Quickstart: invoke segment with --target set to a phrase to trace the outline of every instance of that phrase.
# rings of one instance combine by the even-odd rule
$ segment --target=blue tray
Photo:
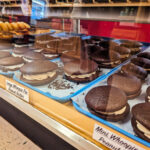
[[[48,84],[43,86],[33,86],[26,83],[20,80],[20,72],[16,72],[13,77],[13,79],[22,84],[42,94],[48,97],[63,103],[69,101],[71,98],[72,97],[80,93],[86,89],[90,87],[97,82],[97,80],[103,79],[104,78],[106,73],[110,72],[110,69],[103,69],[102,75],[100,76],[96,79],[88,83],[83,83],[79,84],[72,82],[69,81],[64,78],[63,75],[57,77],[55,80]],[[71,86],[72,88],[60,90],[58,89],[48,88],[48,86],[52,86],[54,82],[59,81],[61,81],[61,79],[63,83],[66,82],[66,84]],[[55,62],[59,65],[62,65],[62,61],[61,63],[60,58],[56,58],[56,59],[50,61]],[[115,68],[111,70],[111,72],[116,70],[118,68]],[[61,85],[61,82],[60,83]]]
[[[76,110],[85,115],[98,121],[99,122],[104,124],[112,128],[134,140],[135,140],[140,143],[150,148],[150,143],[146,141],[139,138],[140,137],[135,136],[133,130],[131,126],[130,119],[131,121],[131,112],[130,114],[125,120],[122,124],[122,122],[112,123],[114,122],[109,122],[96,116],[97,115],[92,114],[89,112],[85,101],[84,98],[87,93],[90,89],[95,87],[98,86],[103,85],[107,85],[107,78],[111,75],[118,71],[119,71],[122,66],[123,65],[129,62],[130,61],[127,61],[122,64],[118,66],[106,74],[103,78],[99,79],[97,79],[93,85],[89,88],[89,87],[83,91],[79,94],[73,97],[72,98],[73,106],[74,106]],[[150,81],[150,74],[148,77],[149,80],[146,80],[144,84],[142,86],[142,92],[139,97],[138,97],[133,100],[129,100],[128,102],[131,108],[135,105],[142,102],[145,102],[145,94],[144,94],[146,90],[149,85]],[[150,48],[146,50],[146,51],[150,51]]]

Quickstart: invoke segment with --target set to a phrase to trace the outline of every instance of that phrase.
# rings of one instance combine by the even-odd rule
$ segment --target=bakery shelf
[[[89,3],[91,4],[80,3],[66,4],[68,3],[56,4],[50,4],[47,6],[52,7],[141,7],[139,6],[145,7],[146,5],[146,7],[150,6],[150,2],[140,2],[140,3],[138,2],[134,3],[136,2],[132,3],[126,3],[122,2],[124,3],[91,3],[93,4]]]

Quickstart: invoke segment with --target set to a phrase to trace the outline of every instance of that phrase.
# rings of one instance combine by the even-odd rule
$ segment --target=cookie
[[[64,64],[64,68],[65,76],[68,80],[80,83],[87,82],[91,81],[98,77],[99,73],[98,72],[98,66],[94,61],[88,60],[74,60],[76,61],[72,61],[68,63]]]
[[[131,50],[128,48],[120,46],[116,46],[114,49],[114,51],[118,52],[120,54],[120,58],[123,60],[125,60],[131,56],[131,54],[130,56]]]
[[[40,53],[31,51],[27,51],[29,52],[26,52],[23,56],[24,61],[27,63],[34,61],[41,60],[42,60],[46,59],[44,55]]]
[[[149,86],[146,91],[145,101],[148,102],[150,102],[150,86]]]
[[[23,55],[27,52],[32,51],[28,48],[30,47],[17,47],[13,49],[12,52],[12,56],[17,57],[23,57]]]
[[[0,41],[0,51],[9,51],[13,49],[14,47],[12,44],[12,43],[1,40]]]
[[[133,105],[132,112],[132,121],[131,121],[134,132],[141,138],[149,142],[150,142],[150,103],[142,103],[138,104],[134,106]]]
[[[11,56],[10,52],[0,51],[0,59],[3,58]]]
[[[108,50],[109,51],[110,50],[114,50],[116,46],[119,46],[119,44],[115,42],[110,40],[111,41],[101,41],[99,44],[100,46]]]
[[[125,93],[122,90],[112,86],[108,85],[109,86],[99,86],[94,88],[89,91],[85,97],[85,101],[87,105],[90,112],[106,120],[113,121],[119,121],[123,119],[125,119],[129,112],[129,106],[127,102],[127,98]]]
[[[150,59],[150,52],[143,52],[137,55],[139,57]]]
[[[119,45],[125,47],[130,48],[132,54],[138,53],[141,49],[143,45],[143,44],[137,41],[129,40],[125,40]]]
[[[130,63],[128,64],[127,64],[121,67],[121,72],[128,75],[132,75],[137,77],[138,78],[142,80],[146,80],[144,79],[146,78],[148,74],[146,70],[145,70],[141,67],[131,63]]]
[[[119,52],[118,54],[117,52],[104,50],[105,51],[96,51],[96,52],[91,54],[91,56],[90,56],[92,60],[93,60],[97,63],[98,63],[99,66],[105,68],[112,68],[116,66],[121,63],[120,56]]]
[[[134,58],[132,58],[131,61],[132,63],[139,66],[143,68],[147,71],[150,71],[150,60],[146,58],[138,57]]]
[[[120,73],[116,73],[112,75],[108,78],[107,83],[107,84],[118,88],[122,90],[126,93],[127,97],[127,99],[133,99],[138,96],[140,95],[141,91],[141,87],[142,85],[141,80],[134,76],[121,74]]]
[[[55,79],[57,75],[57,71],[58,67],[57,64],[54,63],[47,60],[36,60],[38,61],[34,61],[30,63],[25,64],[24,66],[20,68],[21,76],[21,78],[20,79],[25,82],[29,84],[37,86],[47,84]]]
[[[29,49],[35,52],[42,52],[43,49],[41,48],[37,48],[34,46],[30,46]]]
[[[18,57],[14,57],[10,56],[11,57],[7,57],[0,59],[0,69],[5,72],[8,71],[13,71],[17,70],[24,65],[24,63],[23,59]]]

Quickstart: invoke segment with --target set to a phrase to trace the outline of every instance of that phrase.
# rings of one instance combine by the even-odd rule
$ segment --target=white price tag
[[[110,131],[96,124],[95,123],[93,134],[93,139],[94,139],[107,147],[113,150],[144,150],[144,149],[129,141]]]
[[[26,89],[10,81],[6,80],[6,87],[7,91],[8,91],[18,97],[26,101],[27,102],[29,102],[29,91]]]

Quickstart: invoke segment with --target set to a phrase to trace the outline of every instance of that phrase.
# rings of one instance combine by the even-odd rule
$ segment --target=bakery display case
[[[0,20],[0,96],[2,99],[0,103],[6,102],[25,114],[64,140],[77,149],[113,149],[122,150],[126,149],[133,150],[141,150],[150,149],[150,128],[149,81],[150,58],[149,19],[150,0],[64,0],[27,0],[23,1],[15,0],[4,0],[0,2],[1,15]]]

